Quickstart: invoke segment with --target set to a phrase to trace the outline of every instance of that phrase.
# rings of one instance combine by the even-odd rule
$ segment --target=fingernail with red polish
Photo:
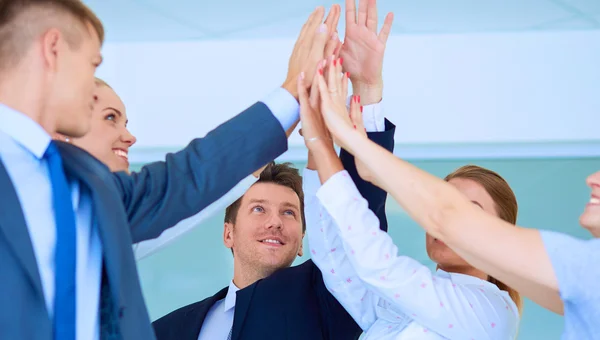
[[[320,75],[323,75],[323,71],[324,70],[320,69],[318,71]]]
[[[363,111],[363,106],[361,106],[360,108],[361,114]]]
[[[334,58],[333,63],[333,65],[336,66],[337,59],[336,61]]]
[[[341,66],[343,62],[343,58],[340,57],[339,59],[339,63]]]
[[[358,97],[357,101],[360,102],[360,95],[358,95]]]
[[[349,78],[350,76],[349,72],[346,72],[346,77]]]
[[[354,125],[355,130],[356,129],[356,125]]]

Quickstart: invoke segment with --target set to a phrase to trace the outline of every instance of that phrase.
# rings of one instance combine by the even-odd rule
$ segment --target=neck
[[[240,290],[252,284],[261,279],[263,279],[271,275],[275,270],[258,269],[253,266],[245,265],[241,263],[236,259],[234,259],[234,273],[233,282]]]
[[[56,121],[55,117],[45,114],[42,87],[38,79],[34,79],[29,73],[32,71],[26,71],[21,68],[15,68],[14,70],[1,77],[5,78],[0,83],[0,103],[5,105],[27,116],[40,125],[48,134],[53,135],[56,131]]]
[[[467,275],[479,278],[486,281],[488,280],[488,275],[481,271],[473,267],[467,266],[444,266],[438,265],[438,268],[445,271],[449,273],[455,273]]]

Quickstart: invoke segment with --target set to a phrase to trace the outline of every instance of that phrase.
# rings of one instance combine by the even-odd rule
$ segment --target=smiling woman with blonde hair
[[[103,163],[113,172],[123,171],[129,173],[129,149],[136,143],[136,139],[128,129],[128,119],[124,103],[113,88],[100,78],[95,78],[94,105],[90,129],[87,134],[79,138],[74,138],[62,135],[56,135],[55,138],[71,143],[87,151]],[[249,187],[256,182],[260,170],[241,181],[226,194],[205,208],[197,214],[187,219],[181,221],[175,226],[163,232],[158,238],[144,241],[134,245],[134,253],[137,260],[147,257],[170,244],[198,226],[204,221],[215,214],[223,211],[226,207],[244,194]]]

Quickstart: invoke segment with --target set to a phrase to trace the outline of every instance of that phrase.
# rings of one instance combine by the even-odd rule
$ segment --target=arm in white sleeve
[[[249,175],[241,181],[222,197],[205,208],[197,214],[179,222],[173,227],[166,230],[157,238],[140,242],[133,245],[135,259],[140,260],[154,253],[167,246],[187,233],[197,227],[207,219],[224,210],[239,198],[244,195],[247,190],[258,180],[255,176]]]
[[[322,273],[323,280],[328,290],[338,301],[364,331],[368,330],[376,320],[375,303],[377,299],[360,280],[356,274],[344,251],[342,242],[330,216],[320,203],[315,193],[321,186],[317,171],[305,169],[303,173],[303,189],[305,196],[305,216],[307,227],[307,235],[312,259]]]
[[[298,121],[299,117],[299,103],[288,91],[282,88],[278,88],[270,94],[262,101],[269,109],[280,123],[285,131],[286,131]]]
[[[335,221],[347,255],[357,274],[370,290],[387,301],[420,324],[447,338],[511,339],[515,337],[519,318],[517,308],[506,292],[502,292],[493,284],[473,277],[459,274],[433,275],[430,269],[409,257],[398,255],[398,250],[389,235],[379,229],[379,220],[368,208],[367,202],[360,195],[354,184],[346,172],[342,171],[329,179],[316,194],[319,200]]]

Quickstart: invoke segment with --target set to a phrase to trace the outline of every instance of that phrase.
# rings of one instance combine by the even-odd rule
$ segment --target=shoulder
[[[95,172],[102,173],[106,173],[110,174],[109,168],[103,163],[89,153],[85,150],[72,144],[60,141],[56,141],[56,143],[61,154],[61,155],[66,161],[71,160],[80,162],[84,162],[86,166],[92,168]]]

